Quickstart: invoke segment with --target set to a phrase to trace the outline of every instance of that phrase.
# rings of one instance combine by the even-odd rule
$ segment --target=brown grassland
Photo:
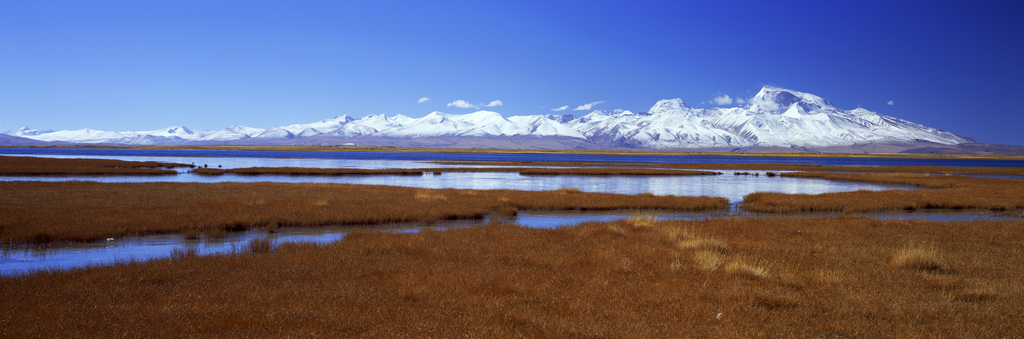
[[[0,156],[0,175],[130,175],[176,175],[177,171],[160,168],[191,167],[192,165],[173,163],[145,162],[127,161],[103,159],[64,159],[29,157]]]
[[[345,225],[375,225],[404,222],[428,223],[443,220],[480,218],[490,213],[513,214],[520,210],[605,210],[626,209],[709,210],[729,208],[728,200],[720,197],[690,197],[588,193],[573,189],[542,191],[427,189],[385,186],[334,184],[233,183],[107,183],[85,182],[0,182],[0,243],[38,243],[91,240],[128,235],[156,233],[182,233],[190,236],[222,234],[226,230],[296,226]]]
[[[1017,337],[1024,331],[1020,315],[1024,313],[1024,222],[960,222],[882,221],[853,216],[815,219],[724,219],[660,222],[641,216],[624,221],[583,224],[551,230],[504,225],[416,233],[354,232],[341,241],[326,245],[288,244],[272,247],[258,240],[233,255],[200,256],[183,249],[170,258],[64,271],[56,270],[0,278],[0,335],[7,337],[171,337],[194,336],[237,337],[856,337],[860,338]]]
[[[937,209],[983,209],[997,211],[1010,211],[1024,209],[1024,181],[1009,179],[947,175],[895,174],[825,173],[796,172],[779,174],[785,177],[818,178],[824,179],[862,181],[891,184],[902,184],[933,188],[932,189],[840,192],[814,195],[761,192],[750,194],[744,197],[742,208],[750,211],[769,213],[802,212],[866,212],[896,210]]]

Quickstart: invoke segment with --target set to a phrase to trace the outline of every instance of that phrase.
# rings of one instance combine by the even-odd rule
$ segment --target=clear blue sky
[[[0,132],[26,126],[42,129],[152,130],[177,125],[205,131],[237,124],[261,128],[309,122],[344,114],[358,118],[371,114],[422,116],[434,111],[461,114],[476,110],[447,105],[459,99],[478,106],[500,100],[502,106],[486,108],[508,116],[552,113],[551,109],[569,105],[565,113],[586,114],[572,109],[595,101],[594,109],[648,110],[659,99],[681,98],[694,107],[716,107],[711,99],[723,94],[746,100],[766,84],[817,94],[848,110],[859,107],[993,143],[1024,145],[1024,1],[716,1],[712,3],[620,1],[443,1],[84,1],[0,0]]]

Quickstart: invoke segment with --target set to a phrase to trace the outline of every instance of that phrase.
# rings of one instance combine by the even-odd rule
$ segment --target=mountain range
[[[503,116],[496,112],[483,110],[467,114],[431,113],[421,118],[402,116],[371,115],[358,119],[345,115],[306,124],[297,124],[263,129],[238,125],[211,131],[196,131],[179,125],[153,131],[117,132],[88,129],[55,131],[24,128],[4,133],[11,136],[54,143],[146,145],[221,144],[346,144],[444,147],[634,149],[670,150],[683,149],[746,150],[762,148],[809,150],[821,149],[888,150],[885,146],[897,150],[915,148],[978,143],[971,138],[863,109],[842,110],[827,100],[812,94],[765,85],[744,107],[703,109],[691,107],[679,99],[660,100],[645,112],[596,110],[583,116],[559,115]]]

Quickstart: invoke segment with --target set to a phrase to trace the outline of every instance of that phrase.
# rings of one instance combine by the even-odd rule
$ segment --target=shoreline
[[[641,155],[664,156],[726,156],[749,157],[798,157],[872,158],[941,159],[963,159],[1024,160],[1024,155],[1003,155],[993,154],[987,155],[965,154],[913,154],[891,153],[824,153],[802,152],[741,152],[719,151],[665,151],[643,150],[585,150],[503,149],[469,148],[440,148],[385,146],[302,145],[161,145],[139,146],[91,145],[28,145],[24,146],[0,146],[0,148],[42,148],[65,149],[71,148],[100,149],[118,149],[191,150],[235,150],[258,151],[317,151],[340,152],[392,152],[415,153],[462,153],[507,154],[561,154],[584,155]]]

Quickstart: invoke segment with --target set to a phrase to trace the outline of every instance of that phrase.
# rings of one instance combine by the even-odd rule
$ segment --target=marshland
[[[233,232],[263,233],[225,253],[208,255],[185,245],[162,257],[128,259],[112,264],[67,269],[50,268],[0,276],[0,329],[5,337],[133,335],[302,336],[565,336],[666,337],[694,336],[1009,337],[1021,332],[1019,314],[1024,314],[1024,232],[1024,181],[1010,177],[1024,174],[1024,166],[874,165],[829,166],[803,163],[540,162],[451,159],[413,164],[401,161],[366,166],[367,174],[320,168],[287,159],[254,164],[225,161],[212,177],[245,177],[241,182],[159,182],[153,178],[191,176],[193,159],[138,165],[51,161],[34,169],[40,174],[0,182],[0,238],[7,247],[51,246],[150,234],[206,239],[229,236]],[[706,181],[711,186],[745,183],[798,182],[854,185],[822,193],[748,192],[740,196],[669,194],[644,185],[635,191],[608,193],[599,185],[572,185],[590,180],[642,180]],[[559,187],[512,189],[441,188],[279,180],[283,177],[363,177],[385,182],[496,174],[556,181]],[[513,217],[524,212],[620,211],[628,217],[607,221],[584,221],[546,229],[519,226]],[[882,220],[857,214],[861,212],[967,210],[1009,216],[1005,219],[972,221]],[[314,243],[274,242],[272,233],[294,227],[342,227],[348,231],[336,241]],[[416,227],[414,232],[380,231],[378,226],[403,222],[425,226],[458,219],[487,220],[483,225],[445,229]],[[106,166],[172,171],[158,176],[75,171],[49,180],[63,168],[102,168]],[[732,209],[758,213],[758,217],[665,218],[664,212],[720,212]],[[786,218],[795,213],[832,213],[818,217]],[[758,177],[733,175],[733,171],[761,173]]]

